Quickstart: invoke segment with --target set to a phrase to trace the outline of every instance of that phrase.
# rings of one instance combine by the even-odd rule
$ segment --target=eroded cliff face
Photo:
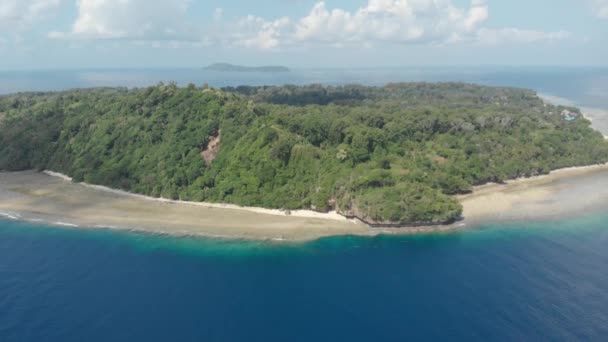
[[[217,130],[219,131],[215,134],[210,136],[209,141],[207,145],[201,153],[201,157],[202,156],[207,166],[210,166],[215,158],[216,158],[220,148],[221,142],[221,130]]]

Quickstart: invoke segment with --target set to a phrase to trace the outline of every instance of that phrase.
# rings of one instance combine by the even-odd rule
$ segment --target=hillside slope
[[[412,225],[450,222],[461,215],[461,206],[452,195],[469,191],[472,185],[546,173],[558,168],[608,162],[608,145],[577,109],[545,105],[533,91],[450,83],[440,84],[412,83],[373,87],[351,86],[337,87],[305,86],[227,88],[223,90],[191,86],[179,88],[172,84],[130,90],[122,88],[78,90],[52,93],[28,93],[0,97],[0,170],[48,169],[68,174],[78,181],[104,185],[153,196],[196,201],[222,202],[271,208],[328,210],[335,208],[342,214],[358,217],[372,224]]]

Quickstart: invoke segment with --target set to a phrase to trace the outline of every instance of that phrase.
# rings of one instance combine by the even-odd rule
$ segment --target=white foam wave
[[[20,215],[18,214],[13,214],[4,212],[0,212],[0,216],[14,220],[18,220],[20,219]]]
[[[47,175],[60,178],[66,181],[72,181],[72,178],[63,174],[60,173],[47,170],[45,170],[41,172]]]
[[[78,225],[70,223],[68,223],[59,221],[57,222],[52,223],[55,225],[70,227],[78,227]]]
[[[121,228],[117,226],[107,225],[95,225],[92,227],[96,228],[107,229],[119,229]]]

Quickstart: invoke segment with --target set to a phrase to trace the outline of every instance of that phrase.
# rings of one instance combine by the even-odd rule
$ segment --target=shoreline
[[[472,193],[456,196],[463,206],[465,221],[478,223],[495,222],[514,220],[533,220],[576,216],[582,213],[601,208],[605,211],[608,201],[608,163],[576,167],[570,167],[553,170],[548,174],[531,177],[508,180],[501,184],[491,183],[475,186]]]
[[[281,216],[291,217],[314,218],[341,221],[351,221],[353,220],[339,214],[335,211],[331,211],[327,213],[318,212],[311,210],[300,209],[287,211],[279,209],[272,209],[260,207],[241,206],[227,203],[195,202],[191,201],[175,200],[159,197],[154,197],[130,192],[118,189],[114,189],[106,186],[92,184],[81,182],[80,185],[90,188],[115,194],[134,197],[140,199],[164,203],[197,206],[208,208],[227,209],[248,211],[259,214]],[[72,178],[64,174],[47,170],[41,172],[49,176],[60,178],[65,181],[72,182]]]
[[[608,109],[596,107],[591,107],[576,103],[576,102],[569,99],[549,94],[541,93],[537,93],[537,95],[541,100],[547,104],[559,106],[560,105],[570,107],[575,107],[579,108],[584,118],[590,121],[593,128],[598,131],[608,140]]]
[[[154,197],[130,192],[101,185],[90,184],[85,182],[75,183],[89,188],[114,194],[163,203],[194,206],[209,208],[226,209],[247,211],[258,214],[288,217],[317,218],[326,220],[347,221],[353,223],[366,225],[370,228],[389,229],[407,229],[433,227],[434,225],[429,224],[394,226],[371,225],[356,217],[348,217],[335,211],[330,211],[326,213],[303,209],[293,210],[288,211],[280,209],[273,209],[261,207],[242,206],[226,203],[200,202],[177,200],[173,200],[161,197]],[[511,186],[545,180],[548,181],[563,174],[591,172],[595,170],[608,170],[608,161],[607,163],[582,166],[568,167],[552,170],[547,174],[528,177],[521,177],[504,181],[503,183],[490,183],[474,186],[472,192],[468,194],[462,194],[454,196],[459,200],[479,196],[481,191],[488,189],[494,189],[499,192],[501,187],[507,188]],[[64,174],[47,170],[43,170],[42,173],[52,177],[56,177],[68,182],[73,182],[72,178]],[[437,226],[449,226],[453,224],[440,224]]]
[[[100,186],[73,182],[67,176],[50,171],[42,173],[30,171],[11,173],[0,173],[0,218],[50,224],[54,226],[75,229],[108,229],[184,237],[190,236],[227,239],[260,240],[284,242],[309,241],[324,237],[350,235],[363,236],[419,234],[459,231],[485,223],[519,219],[530,220],[567,215],[573,215],[608,202],[608,163],[595,165],[557,169],[546,175],[510,180],[502,184],[491,183],[474,187],[473,193],[456,196],[464,208],[464,220],[448,225],[395,228],[374,228],[336,213],[325,214],[306,210],[293,211],[291,216],[280,210],[240,206],[225,204],[189,202],[155,198]],[[567,198],[578,189],[587,189],[588,193],[583,194],[573,203]],[[607,186],[601,186],[600,182],[605,182]]]
[[[302,210],[293,215],[287,215],[279,210],[260,210],[256,208],[243,208],[231,205],[196,203],[157,199],[99,186],[72,183],[65,175],[24,171],[22,172],[0,173],[0,217],[11,220],[42,222],[55,226],[83,229],[110,229],[186,237],[192,236],[228,239],[283,241],[308,241],[323,237],[341,235],[366,235],[375,233],[365,226],[341,217],[337,220],[335,215],[315,215]]]

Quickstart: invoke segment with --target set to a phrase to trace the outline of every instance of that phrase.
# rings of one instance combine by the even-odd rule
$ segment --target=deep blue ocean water
[[[414,236],[336,237],[303,244],[284,244],[171,237],[99,230],[82,231],[0,219],[0,342],[31,341],[398,341],[410,340],[495,341],[577,340],[605,341],[608,334],[608,214],[581,213],[579,218],[549,222],[516,222],[498,225],[487,225],[460,232]],[[491,85],[524,87],[567,99],[582,107],[608,108],[608,68],[552,68],[498,67],[490,68],[435,68],[296,70],[289,74],[212,73],[191,69],[40,71],[0,72],[0,93],[58,90],[80,87],[117,86],[142,87],[162,81],[227,86],[245,84],[359,83],[376,85],[402,81],[462,81]]]
[[[106,231],[84,231],[38,226],[12,221],[0,221],[0,341],[390,341],[423,340],[478,341],[605,340],[608,332],[608,215],[590,215],[582,218],[562,222],[484,226],[464,232],[429,235],[367,238],[353,237],[330,238],[304,244],[278,245],[273,243],[176,238]]]

